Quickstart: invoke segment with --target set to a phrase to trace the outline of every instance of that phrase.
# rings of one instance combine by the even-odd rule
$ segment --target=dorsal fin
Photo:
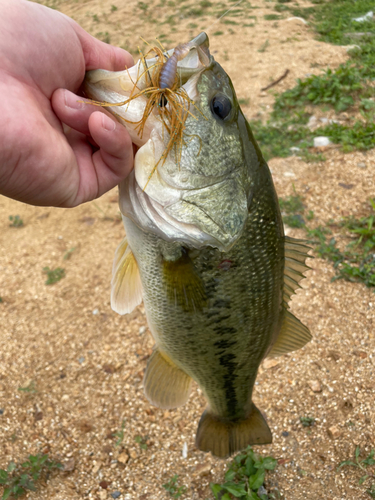
[[[299,349],[312,339],[309,329],[304,325],[287,309],[290,298],[300,286],[299,282],[305,277],[303,272],[311,268],[305,264],[306,258],[313,258],[307,253],[311,248],[305,244],[304,240],[299,240],[285,236],[285,257],[284,280],[284,291],[283,295],[284,309],[284,315],[280,332],[276,341],[267,355],[267,357],[274,357]]]
[[[139,272],[138,265],[125,237],[116,250],[113,265],[111,287],[111,306],[114,311],[122,315],[129,313],[138,305],[142,302],[142,287]]]
[[[285,236],[285,257],[284,280],[284,292],[283,297],[284,305],[286,308],[291,297],[295,292],[297,288],[300,288],[299,282],[305,277],[303,272],[311,268],[305,263],[306,258],[313,258],[307,252],[311,249],[305,242],[304,240],[295,239],[287,236]]]

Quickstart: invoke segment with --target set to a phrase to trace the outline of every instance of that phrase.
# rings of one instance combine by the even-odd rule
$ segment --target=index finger
[[[86,71],[94,69],[103,69],[111,71],[121,71],[134,65],[134,60],[130,53],[121,48],[110,45],[95,38],[88,33],[76,23],[73,21],[75,30],[81,43],[85,61]]]

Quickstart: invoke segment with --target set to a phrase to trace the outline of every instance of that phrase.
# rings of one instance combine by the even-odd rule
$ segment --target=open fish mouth
[[[123,216],[128,217],[141,228],[155,234],[168,241],[177,241],[189,247],[198,248],[207,245],[226,251],[230,249],[240,236],[248,214],[247,196],[239,178],[229,168],[220,175],[204,175],[190,166],[202,149],[202,140],[194,128],[196,119],[208,120],[199,106],[200,98],[198,83],[203,72],[212,70],[216,63],[210,54],[208,38],[204,32],[191,41],[165,53],[155,48],[158,57],[148,58],[142,57],[135,66],[122,72],[111,72],[100,70],[89,72],[86,78],[84,89],[89,97],[103,104],[125,125],[133,140],[140,148],[135,156],[134,170],[120,186],[120,209]],[[164,90],[149,85],[161,85],[163,69],[171,87]],[[189,139],[185,140],[185,122],[189,124]],[[190,162],[186,166],[185,151],[189,147]],[[174,56],[177,64],[169,74],[167,65],[172,66]],[[177,142],[173,142],[173,134],[179,135]],[[154,104],[155,96],[159,99],[158,106]],[[160,70],[160,58],[165,61]]]

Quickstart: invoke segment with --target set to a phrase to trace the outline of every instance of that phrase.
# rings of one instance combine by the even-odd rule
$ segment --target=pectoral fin
[[[111,306],[114,311],[122,315],[129,313],[138,305],[142,302],[142,287],[137,263],[133,254],[129,246],[126,238],[125,238],[118,247],[116,251],[113,266],[111,288]]]
[[[223,458],[227,457],[240,450],[244,449],[248,445],[253,445],[268,444],[272,442],[272,434],[267,423],[257,407],[253,404],[252,409],[249,415],[246,419],[233,422],[220,419],[212,414],[207,409],[203,414],[200,420],[197,432],[196,441],[196,445],[201,451],[210,452],[215,456]]]
[[[274,357],[300,349],[302,347],[311,340],[312,336],[308,328],[304,325],[289,311],[285,311],[280,333],[270,352],[268,353],[267,357]]]
[[[192,379],[182,370],[178,367],[163,353],[156,349],[151,356],[148,363],[144,378],[144,391],[147,398],[152,404],[160,408],[167,409],[175,408],[184,405],[188,399],[190,392]]]
[[[206,303],[206,295],[203,283],[194,266],[186,250],[181,257],[175,261],[171,261],[165,260],[163,264],[163,271],[166,282],[167,288],[166,288],[169,300],[177,306],[180,306],[185,312],[194,312],[202,309]]]

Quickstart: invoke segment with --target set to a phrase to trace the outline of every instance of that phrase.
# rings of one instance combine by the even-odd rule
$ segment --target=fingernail
[[[85,104],[82,100],[82,98],[80,98],[72,93],[68,91],[65,91],[65,96],[64,94],[65,100],[65,105],[70,108],[75,109],[81,109],[83,108]]]
[[[105,130],[110,131],[114,131],[116,127],[116,124],[114,120],[113,120],[103,113],[102,116],[102,125]]]

